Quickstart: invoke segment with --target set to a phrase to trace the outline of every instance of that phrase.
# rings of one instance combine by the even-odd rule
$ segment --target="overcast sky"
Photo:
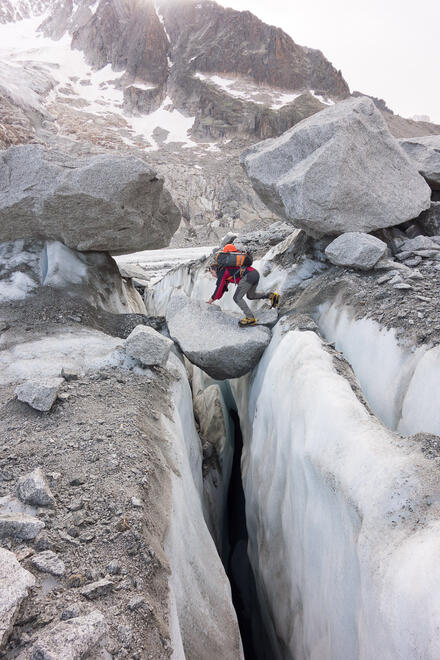
[[[440,124],[440,0],[336,0],[219,0],[220,4],[241,10],[248,9],[267,23],[281,27],[298,44],[320,49],[336,68],[340,69],[351,90],[358,90],[384,99],[393,111],[407,117],[424,114],[430,116],[432,121]]]

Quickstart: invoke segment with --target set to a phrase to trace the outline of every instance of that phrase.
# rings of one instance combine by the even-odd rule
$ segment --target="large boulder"
[[[381,114],[370,99],[363,97],[347,100],[330,107],[304,120],[277,138],[266,140],[251,147],[242,154],[241,161],[256,191],[269,208],[283,218],[302,228],[311,236],[336,235],[351,231],[369,232],[381,228],[392,226],[416,217],[430,205],[430,189],[389,131]]]
[[[400,139],[400,144],[419,172],[426,180],[433,190],[440,190],[440,135],[429,135],[423,137]]]
[[[23,238],[50,239],[60,241],[71,248],[83,251],[107,251],[115,254],[167,246],[180,221],[180,213],[156,172],[142,160],[136,157],[107,154],[78,157],[55,151],[47,151],[37,145],[25,145],[10,148],[0,153],[0,242]]]
[[[188,359],[215,379],[220,380],[239,377],[251,371],[257,364],[270,340],[271,333],[267,327],[259,327],[239,328],[238,319],[223,312],[217,306],[211,306],[203,302],[191,299],[183,295],[175,295],[170,300],[167,311],[166,318],[170,335],[179,346]]]
[[[127,355],[139,360],[144,366],[165,366],[173,343],[172,341],[149,326],[137,325],[127,338],[125,344],[125,348]]]
[[[368,270],[374,267],[379,260],[387,253],[387,244],[375,237],[361,232],[348,232],[339,236],[329,244],[325,250],[325,253],[330,262],[336,265],[351,267],[361,270]]]

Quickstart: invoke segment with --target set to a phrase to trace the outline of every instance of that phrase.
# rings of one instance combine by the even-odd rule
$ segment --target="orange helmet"
[[[231,244],[227,244],[224,246],[222,251],[225,252],[230,252],[237,251],[237,249],[234,244],[230,243]]]

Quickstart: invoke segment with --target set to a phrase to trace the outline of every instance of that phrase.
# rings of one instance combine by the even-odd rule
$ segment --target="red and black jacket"
[[[217,279],[216,288],[212,296],[212,300],[217,300],[221,298],[227,289],[229,283],[238,284],[241,279],[246,276],[247,272],[254,271],[255,269],[249,266],[244,269],[240,268],[234,268],[230,267],[217,269]]]

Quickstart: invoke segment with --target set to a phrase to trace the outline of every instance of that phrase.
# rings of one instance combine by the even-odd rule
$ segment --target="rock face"
[[[65,380],[61,378],[47,378],[40,380],[30,380],[18,386],[15,390],[15,394],[20,401],[27,403],[36,410],[43,411],[49,411],[56,400],[61,385]]]
[[[395,225],[418,216],[430,203],[430,189],[402,152],[397,142],[390,134],[380,113],[369,98],[349,99],[333,106],[301,122],[280,137],[262,142],[244,151],[241,160],[254,188],[269,208],[313,236],[334,235],[350,231],[369,231]]]
[[[387,245],[379,239],[370,235],[358,232],[348,232],[338,237],[327,246],[325,253],[330,262],[336,265],[353,267],[362,270],[368,270],[374,267],[381,257],[383,257],[387,251]]]
[[[166,246],[180,223],[180,213],[156,173],[143,160],[130,156],[117,156],[106,154],[80,158],[53,151],[46,151],[35,144],[7,149],[0,154],[1,171],[0,178],[0,242],[21,238],[50,239],[60,241],[71,248],[84,251],[91,250],[119,253]]]
[[[150,327],[138,325],[126,339],[125,348],[127,355],[137,359],[146,366],[164,366],[168,358],[173,342]]]
[[[106,633],[107,627],[104,617],[99,610],[95,610],[84,616],[76,617],[64,622],[59,622],[50,630],[44,632],[30,650],[30,657],[34,660],[56,660],[61,657],[65,660],[75,660],[88,656],[95,648]]]
[[[426,180],[433,190],[440,190],[440,135],[429,135],[410,139],[403,139],[399,141],[402,147],[414,164],[420,173]]]
[[[41,468],[36,468],[33,472],[21,478],[17,485],[17,495],[21,501],[27,504],[38,506],[52,506],[54,502],[54,498],[47,483]]]
[[[36,581],[33,575],[21,567],[14,554],[4,549],[0,548],[0,649],[3,647],[10,633],[21,604],[23,600],[27,595],[29,587],[33,586]]]
[[[183,352],[190,361],[201,368],[213,378],[220,380],[239,377],[251,371],[256,365],[270,340],[270,330],[261,327],[243,328],[238,327],[238,319],[228,315],[218,309],[203,302],[190,299],[183,295],[171,297],[166,316],[170,335],[178,344]]]

